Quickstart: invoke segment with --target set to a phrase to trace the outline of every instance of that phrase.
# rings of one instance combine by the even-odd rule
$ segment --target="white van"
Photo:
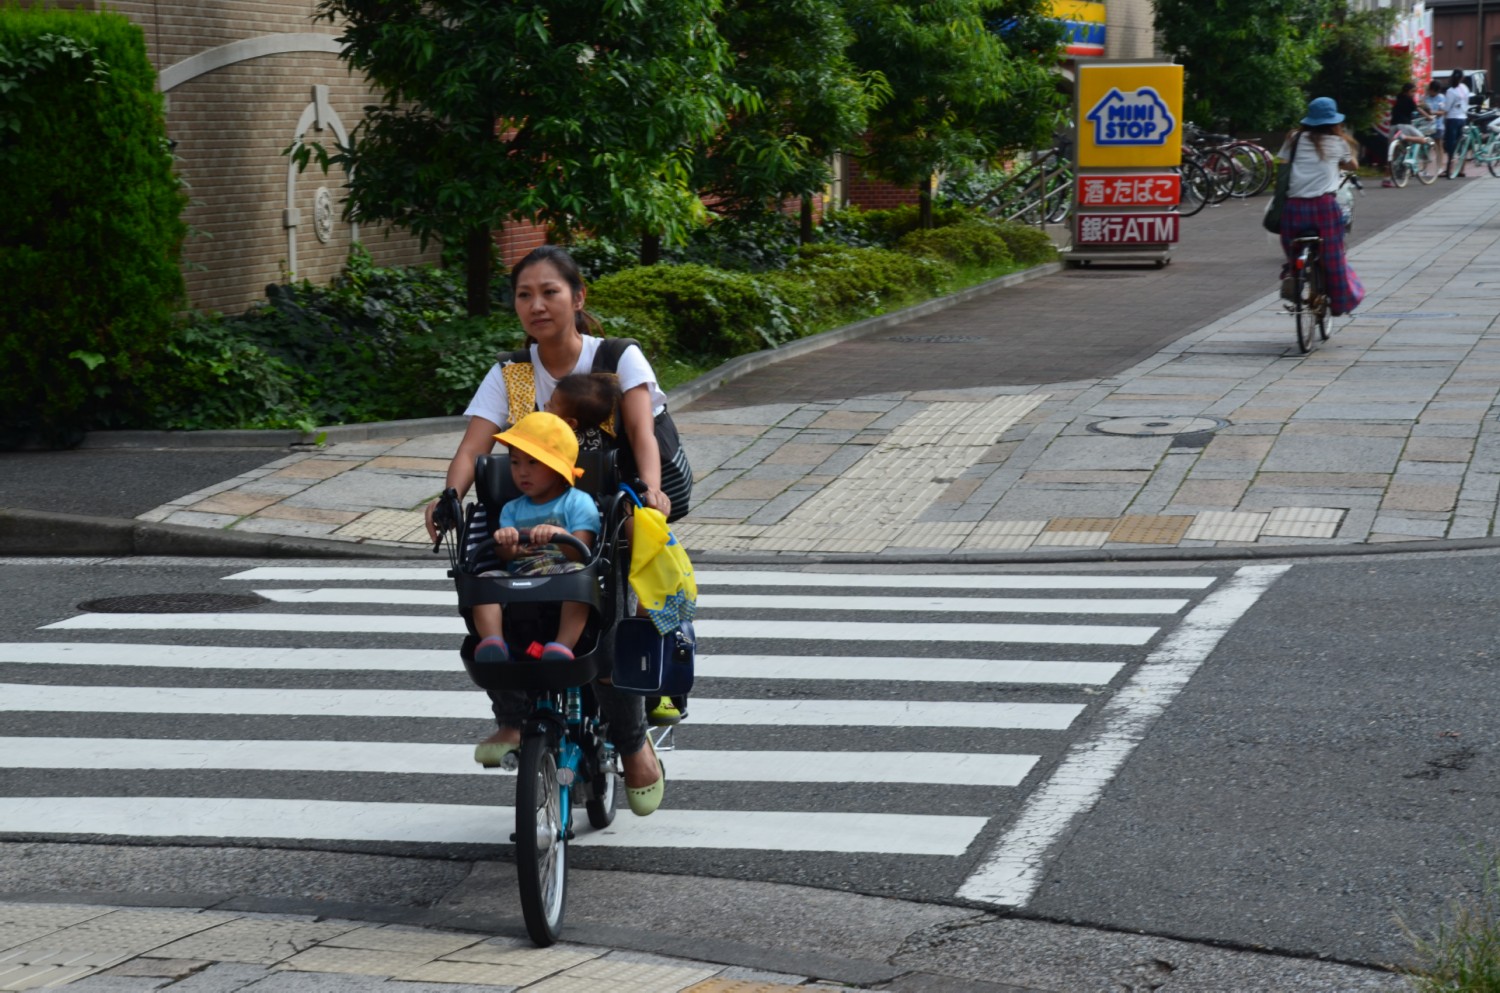
[[[1465,77],[1465,82],[1471,93],[1471,108],[1483,109],[1488,107],[1491,93],[1488,83],[1488,72],[1483,69],[1460,68]],[[1431,78],[1446,86],[1453,70],[1454,69],[1434,69]]]

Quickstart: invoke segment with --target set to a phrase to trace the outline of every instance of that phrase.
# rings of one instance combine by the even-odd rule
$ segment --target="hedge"
[[[0,6],[0,169],[6,177],[6,196],[0,199],[0,377],[0,447],[12,447],[34,437],[51,444],[76,443],[85,429],[124,422],[143,414],[141,385],[151,381],[154,362],[162,356],[185,291],[177,259],[186,230],[180,215],[187,199],[173,172],[162,107],[141,30],[121,15],[17,8]]]

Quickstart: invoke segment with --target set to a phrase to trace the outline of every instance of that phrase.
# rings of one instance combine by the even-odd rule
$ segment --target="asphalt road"
[[[1021,916],[1364,963],[1388,963],[1408,956],[1397,914],[1419,931],[1430,930],[1452,896],[1476,888],[1475,846],[1495,843],[1500,810],[1494,755],[1497,721],[1493,607],[1499,555],[1474,553],[1309,560],[1296,563],[1234,624],[1097,800],[1047,852],[1045,873]],[[841,697],[849,701],[1090,702],[1065,743],[1041,732],[883,727],[691,726],[681,732],[690,748],[1033,752],[1044,757],[1021,791],[961,785],[676,782],[671,804],[696,810],[875,810],[894,814],[992,817],[962,857],[861,853],[579,847],[575,866],[803,885],[943,903],[1015,816],[1022,800],[1058,763],[1066,745],[1086,735],[1129,674],[1129,665],[1103,690],[969,684],[947,688],[911,683],[706,680],[701,697]],[[456,892],[454,864],[503,856],[505,846],[274,843],[224,876],[230,848],[189,847],[167,889],[216,891],[230,879],[244,898],[313,894],[405,904]],[[507,802],[507,784],[466,775],[393,777],[355,770],[229,776],[208,770],[128,772],[86,769],[6,770],[0,777],[6,795],[263,796],[268,786],[289,797],[456,803]],[[288,647],[310,643],[307,635],[272,632],[39,632],[38,625],[73,615],[79,602],[101,595],[248,590],[221,578],[249,563],[125,563],[6,566],[25,581],[0,607],[0,640],[137,642]],[[118,737],[318,739],[468,743],[485,728],[484,720],[9,713],[5,733]],[[458,690],[468,685],[460,671],[362,673],[356,683],[334,672],[212,674],[185,670],[6,664],[0,670],[3,682],[201,686]],[[117,877],[126,887],[149,853],[106,845],[82,849],[30,842],[12,842],[0,892],[74,868],[73,891]],[[1135,650],[1075,645],[1028,645],[991,655],[1049,660],[1140,659]],[[735,647],[756,654],[851,655],[848,643],[770,639]],[[1101,565],[1052,571],[1076,575],[1229,575],[1232,563],[1200,569],[1171,564],[1125,570]],[[382,634],[379,647],[441,649],[441,637]],[[966,645],[909,645],[914,658],[973,654]],[[407,897],[385,880],[355,878],[377,864],[411,885]],[[724,612],[773,629],[784,611]],[[875,616],[851,611],[821,618],[870,622]],[[1075,623],[1067,614],[1004,619]],[[275,874],[244,870],[269,858],[279,867]],[[276,612],[315,613],[318,608],[276,603]],[[995,621],[994,615],[959,613],[954,622]],[[341,638],[348,648],[370,647],[372,638]],[[1140,624],[1143,618],[1124,614],[1109,623]]]

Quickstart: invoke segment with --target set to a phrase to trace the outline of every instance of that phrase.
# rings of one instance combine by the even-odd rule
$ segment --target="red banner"
[[[1136,206],[1169,207],[1178,205],[1180,198],[1180,176],[1175,173],[1145,175],[1138,174],[1128,175],[1088,174],[1077,179],[1077,203],[1083,207],[1116,206]]]
[[[1174,212],[1154,214],[1080,214],[1077,219],[1077,245],[1154,245],[1178,242],[1180,215]]]

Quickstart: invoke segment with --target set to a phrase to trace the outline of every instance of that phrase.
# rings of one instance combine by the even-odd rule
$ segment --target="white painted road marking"
[[[699,570],[694,573],[700,589],[722,585],[747,585],[773,587],[908,588],[983,590],[1052,589],[1123,590],[1175,589],[1202,590],[1215,584],[1217,576],[1145,576],[1032,574],[1000,575],[943,574],[939,575],[841,573]],[[319,566],[311,567],[278,567],[257,567],[225,577],[230,580],[262,582],[276,581],[305,582],[360,581],[364,582],[439,581],[451,584],[444,568],[350,567]]]
[[[1053,613],[1076,614],[1176,614],[1190,602],[1185,599],[1137,599],[950,597],[911,596],[893,597],[867,596],[779,596],[700,593],[697,602],[700,612],[727,609],[866,611],[908,615],[918,613]],[[387,588],[344,587],[311,589],[258,589],[254,592],[270,601],[286,603],[371,603],[452,607],[455,594],[446,590],[407,590]]]
[[[0,711],[246,715],[309,715],[348,717],[478,718],[488,716],[488,702],[482,694],[470,691],[261,689],[0,684]],[[1084,708],[1082,704],[1021,703],[949,701],[886,701],[819,699],[755,700],[695,698],[692,707],[694,724],[785,726],[963,727],[1001,729],[1065,729]]]
[[[472,745],[398,742],[32,737],[0,738],[0,751],[8,768],[48,769],[314,771],[433,775],[505,775],[474,763]],[[701,750],[678,747],[671,754],[672,781],[823,783],[905,783],[1013,787],[1020,784],[1038,760],[1036,755],[915,752],[836,752]]]
[[[956,892],[961,898],[1010,907],[1025,907],[1043,878],[1044,857],[1078,815],[1092,808],[1126,759],[1232,626],[1290,565],[1245,566],[1196,606],[1109,701],[1099,715],[1098,731],[1071,746],[1064,760],[1043,785],[1027,798],[1017,819]]]
[[[506,806],[183,797],[0,797],[0,832],[28,835],[96,835],[169,838],[188,837],[506,845],[515,823],[513,808]],[[576,845],[681,849],[730,849],[953,856],[962,855],[988,820],[984,817],[847,813],[699,810],[675,810],[665,806],[648,819],[620,816],[609,829],[594,832],[580,817]]]
[[[409,671],[456,672],[461,668],[456,650],[226,647],[80,642],[0,643],[0,663],[118,667],[152,667],[236,671]],[[1124,663],[1034,660],[861,656],[698,655],[695,665],[696,677],[767,680],[802,679],[853,681],[974,682],[1055,685],[1105,685],[1121,671]]]

